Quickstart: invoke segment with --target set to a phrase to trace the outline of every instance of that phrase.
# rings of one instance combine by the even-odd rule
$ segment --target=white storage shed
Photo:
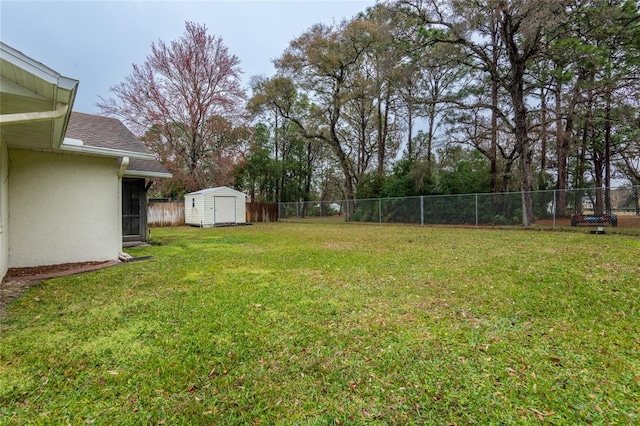
[[[225,186],[200,190],[185,195],[185,224],[194,226],[207,227],[245,223],[246,221],[246,195],[239,191],[229,188]]]

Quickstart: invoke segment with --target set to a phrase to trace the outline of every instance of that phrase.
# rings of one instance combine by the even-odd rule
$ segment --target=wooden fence
[[[184,201],[174,201],[156,200],[150,199],[148,205],[148,227],[155,227],[180,226],[185,225],[185,208]],[[254,223],[257,222],[274,222],[278,220],[278,205],[275,203],[246,203],[246,221]]]
[[[185,224],[185,212],[184,201],[159,201],[149,200],[148,207],[148,226],[153,227],[181,226]]]
[[[278,219],[278,203],[246,203],[246,221],[251,223],[258,222],[276,222]]]

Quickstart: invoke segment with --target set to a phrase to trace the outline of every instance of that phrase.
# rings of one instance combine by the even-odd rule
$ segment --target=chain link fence
[[[519,192],[511,193],[467,194],[370,199],[279,203],[279,220],[312,220],[429,225],[492,226],[521,225],[522,221],[523,194]],[[534,216],[536,225],[554,228],[565,226],[612,226],[640,230],[640,186],[611,188],[608,192],[603,188],[536,191],[531,193],[534,207]]]

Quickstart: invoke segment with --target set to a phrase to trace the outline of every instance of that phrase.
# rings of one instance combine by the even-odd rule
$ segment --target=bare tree
[[[214,184],[216,166],[232,161],[233,153],[228,150],[242,134],[234,131],[241,122],[242,106],[245,95],[240,79],[241,72],[239,59],[230,53],[221,39],[207,34],[206,26],[187,21],[185,32],[180,38],[169,43],[161,41],[151,44],[151,53],[142,65],[133,65],[133,72],[122,82],[110,88],[113,97],[106,99],[101,97],[98,105],[104,114],[120,117],[139,136],[145,136],[146,141],[175,175],[174,179],[181,181],[185,191],[200,189],[202,185]]]

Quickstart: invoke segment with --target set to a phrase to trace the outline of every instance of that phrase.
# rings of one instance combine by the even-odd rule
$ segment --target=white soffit
[[[33,92],[27,89],[4,77],[0,76],[0,92],[10,94],[26,97],[33,98],[45,101],[48,99],[43,96]]]
[[[0,41],[0,89],[3,95],[0,116],[0,124],[2,124],[2,137],[10,148],[45,150],[56,149],[62,142],[79,81],[63,76],[41,63],[34,60]]]

